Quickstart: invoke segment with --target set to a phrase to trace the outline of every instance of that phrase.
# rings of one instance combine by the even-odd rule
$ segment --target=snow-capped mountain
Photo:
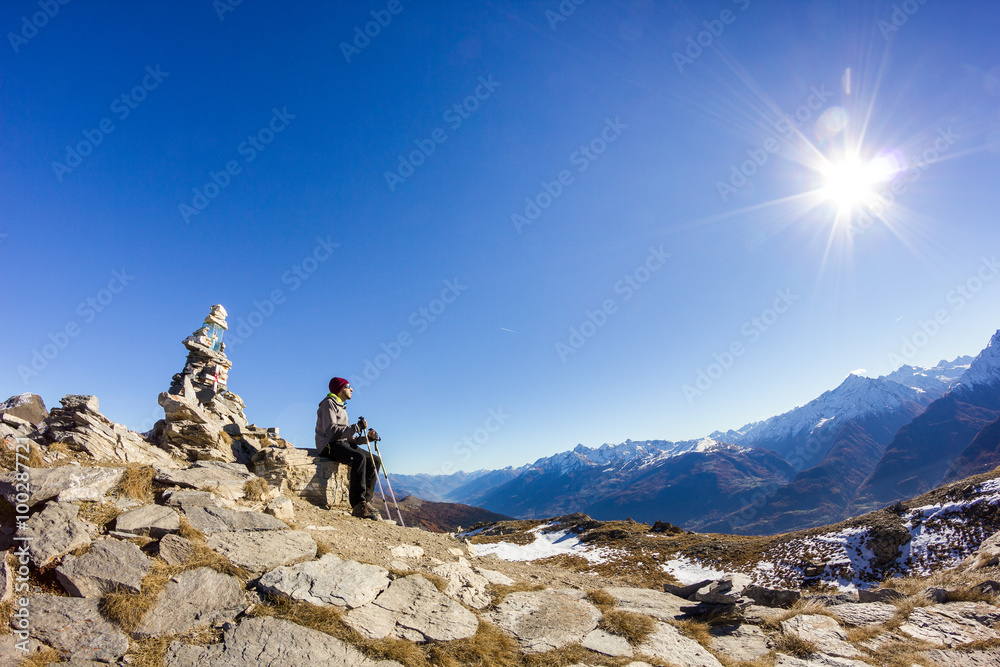
[[[660,440],[634,441],[630,440],[617,444],[605,444],[595,449],[578,444],[574,449],[538,459],[528,467],[550,473],[565,474],[577,470],[594,467],[620,466],[638,460],[657,460],[704,448],[709,444],[702,439],[679,442]]]
[[[851,374],[838,387],[799,407],[762,421],[748,424],[739,429],[712,433],[710,437],[717,440],[748,446],[772,449],[783,455],[787,455],[820,429],[838,429],[850,420],[877,418],[881,415],[897,412],[911,404],[925,406],[941,395],[968,370],[971,357],[961,357],[952,362],[943,361],[933,368],[904,366],[887,376],[872,378]]]
[[[1000,329],[993,336],[987,346],[971,363],[969,367],[959,380],[959,384],[969,388],[979,385],[1000,385]]]

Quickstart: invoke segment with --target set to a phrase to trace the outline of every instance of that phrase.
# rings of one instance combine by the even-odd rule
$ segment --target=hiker
[[[371,505],[381,459],[357,446],[365,441],[364,433],[368,425],[362,416],[354,426],[349,423],[345,403],[352,398],[353,389],[345,378],[333,377],[329,384],[329,394],[319,403],[315,433],[315,444],[318,453],[334,461],[350,466],[349,499],[354,517],[379,520],[378,511]],[[371,428],[368,432],[368,441],[378,440],[378,434]]]

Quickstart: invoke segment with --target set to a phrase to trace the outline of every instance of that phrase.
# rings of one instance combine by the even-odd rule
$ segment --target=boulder
[[[353,609],[372,602],[390,583],[388,571],[375,565],[343,560],[333,554],[326,554],[320,559],[292,566],[279,567],[262,576],[256,585],[259,591],[266,593],[278,594],[317,605],[334,605]]]
[[[470,637],[475,634],[478,627],[478,618],[457,602],[439,592],[434,584],[421,575],[411,575],[394,581],[373,602],[348,612],[344,618],[345,622],[367,638],[373,639],[391,636],[414,641],[447,641]]]
[[[177,508],[186,513],[192,508],[197,507],[233,508],[237,505],[233,501],[225,500],[210,492],[181,489],[163,491],[163,501],[166,506]]]
[[[885,588],[874,590],[858,590],[859,602],[864,603],[890,603],[895,600],[906,599],[906,595],[893,589]]]
[[[693,599],[698,601],[716,604],[735,604],[739,602],[744,589],[752,583],[748,576],[740,574],[728,574],[720,579],[705,585],[694,593]]]
[[[623,637],[609,633],[599,628],[587,634],[580,643],[583,647],[596,652],[614,657],[630,657],[634,654],[633,649],[627,640]]]
[[[722,667],[721,663],[707,650],[696,641],[685,636],[675,627],[666,623],[658,622],[653,633],[640,645],[635,649],[638,653],[648,655],[669,661],[669,663],[678,667]]]
[[[217,572],[209,568],[204,567],[180,573],[172,578],[158,597],[155,605],[147,613],[135,633],[139,637],[160,636],[184,632],[193,628],[213,625],[232,620],[246,608],[246,601],[240,582],[234,577]]]
[[[798,590],[772,589],[756,585],[749,585],[743,591],[743,596],[752,599],[756,605],[775,608],[790,608],[801,599],[801,594]]]
[[[30,629],[31,637],[51,646],[64,658],[74,660],[94,660],[104,662],[116,661],[129,649],[128,637],[100,616],[97,599],[85,598],[70,598],[36,593],[31,596],[30,616]]]
[[[988,567],[994,567],[1000,564],[1000,532],[996,532],[990,537],[983,541],[975,551],[960,564],[960,568],[974,570],[982,569]]]
[[[257,511],[235,511],[206,505],[204,506],[193,506],[185,511],[185,515],[191,525],[196,529],[206,534],[212,534],[222,532],[277,531],[288,530],[288,525],[274,517]]]
[[[289,523],[294,522],[295,518],[295,512],[293,503],[289,498],[282,496],[278,496],[267,503],[265,512],[284,522]]]
[[[315,505],[331,508],[336,507],[349,508],[348,496],[349,482],[348,476],[349,466],[343,465],[303,449],[272,447],[268,447],[261,450],[253,456],[250,467],[256,475],[264,479],[283,495],[299,497]]]
[[[401,558],[418,559],[424,557],[424,548],[417,546],[404,544],[391,548],[390,553],[393,558]]]
[[[71,595],[78,597],[98,598],[108,591],[120,589],[136,593],[140,592],[142,580],[152,570],[152,561],[134,544],[114,539],[103,539],[95,542],[87,553],[79,557],[67,555],[56,569],[56,575],[63,588]]]
[[[751,662],[766,655],[769,651],[767,635],[757,626],[746,624],[725,625],[711,628],[711,648],[714,652],[728,657],[737,662]]]
[[[172,485],[199,490],[211,490],[222,498],[235,501],[244,498],[244,484],[256,478],[244,465],[233,462],[209,461],[198,461],[189,467],[172,470],[159,471],[155,478],[156,482],[168,486]]]
[[[490,582],[486,577],[478,573],[469,564],[460,562],[442,564],[432,569],[432,573],[442,578],[448,583],[444,593],[448,596],[458,600],[464,604],[475,609],[483,609],[492,602],[492,597],[487,588]]]
[[[177,565],[186,562],[194,552],[194,544],[189,540],[177,535],[169,534],[160,539],[159,544],[159,555],[168,565]]]
[[[946,589],[938,587],[927,587],[920,594],[920,596],[937,604],[947,603],[950,598],[950,591]]]
[[[233,564],[253,572],[266,572],[278,567],[315,558],[318,546],[308,532],[288,530],[277,530],[230,532],[222,532],[211,535],[207,541],[209,548],[228,558]]]
[[[476,567],[475,571],[482,576],[487,579],[488,582],[495,585],[513,585],[515,580],[499,572],[483,568]]]
[[[36,568],[45,566],[56,558],[91,544],[91,539],[85,524],[77,518],[79,506],[68,503],[48,503],[42,511],[32,515],[26,523],[23,535],[31,538],[30,560]]]
[[[108,460],[167,468],[176,467],[180,463],[168,454],[145,439],[145,437],[109,420],[99,412],[98,399],[93,396],[68,395],[61,399],[62,407],[53,409],[40,428],[47,442],[62,442],[71,449],[89,454],[94,460]]]
[[[25,393],[12,397],[0,404],[0,418],[13,417],[24,421],[33,426],[37,426],[48,416],[48,412],[41,397],[32,393]]]
[[[237,625],[226,630],[221,643],[207,646],[191,646],[176,641],[170,644],[165,655],[165,667],[202,667],[209,664],[215,667],[285,667],[289,665],[323,665],[329,667],[402,667],[399,663],[388,661],[376,661],[368,658],[355,648],[327,634],[301,626],[291,622],[270,617],[245,619]]]
[[[116,530],[155,537],[161,537],[166,534],[176,532],[180,528],[179,515],[172,508],[154,504],[150,504],[126,512],[118,516],[115,521]]]
[[[946,646],[949,648],[973,642],[1000,639],[1000,633],[991,627],[1000,622],[1000,609],[987,603],[977,602],[958,602],[916,608],[911,612],[907,621],[900,626],[899,631],[912,638]]]
[[[886,623],[892,620],[897,614],[897,609],[894,605],[883,603],[874,602],[872,603],[849,603],[831,606],[827,609],[841,622],[848,625],[857,626]]]
[[[515,637],[523,651],[530,653],[543,652],[579,642],[596,628],[601,616],[597,608],[573,594],[558,590],[545,590],[534,592],[517,592],[509,594],[490,615],[490,620],[501,629]]]
[[[781,622],[781,629],[786,634],[795,635],[814,644],[820,652],[834,656],[853,658],[862,656],[861,652],[847,642],[847,635],[836,620],[828,616],[815,614],[802,614]]]
[[[712,583],[712,579],[708,579],[684,586],[680,586],[672,584],[664,584],[663,587],[664,592],[681,598],[689,600],[702,588]]]
[[[83,467],[76,465],[65,465],[53,468],[31,468],[27,469],[31,483],[31,491],[28,501],[29,507],[55,498],[57,502],[98,501],[103,499],[106,493],[116,486],[124,474],[125,468]],[[0,474],[0,492],[9,503],[13,504],[18,491],[14,472]]]
[[[647,615],[664,621],[681,619],[687,615],[683,608],[690,608],[690,603],[686,600],[669,594],[647,589],[619,587],[605,589],[616,601],[617,607],[622,610]]]

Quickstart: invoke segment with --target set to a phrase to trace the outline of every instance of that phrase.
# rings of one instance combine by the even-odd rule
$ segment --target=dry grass
[[[316,557],[318,559],[329,553],[333,553],[333,551],[329,545],[325,542],[321,541],[316,541],[317,546],[317,550]]]
[[[985,602],[994,605],[1000,604],[1000,596],[976,590],[972,587],[948,591],[948,602]]]
[[[112,494],[118,497],[126,497],[141,502],[150,503],[154,501],[152,482],[156,472],[151,466],[130,464],[126,467],[124,475],[115,487],[111,490]]]
[[[243,489],[244,497],[247,501],[254,502],[261,502],[266,498],[270,491],[270,487],[264,478],[256,477],[244,483]]]
[[[0,604],[0,635],[8,635],[13,633],[12,629],[10,626],[10,622],[13,616],[14,608],[12,600],[8,600]]]
[[[0,446],[0,468],[11,471],[14,471],[17,467],[18,460],[16,447],[13,439],[5,439],[3,446]],[[26,465],[31,468],[45,468],[49,466],[45,461],[39,447],[34,442],[30,442],[27,459],[26,460],[22,449],[21,453],[20,462],[21,466]]]
[[[616,599],[606,591],[602,589],[599,590],[594,590],[587,593],[587,599],[604,612],[605,612],[617,605]]]
[[[809,655],[818,651],[816,645],[809,641],[793,634],[782,634],[774,640],[774,649],[779,652],[785,653],[792,656],[804,659],[808,658]]]
[[[611,609],[605,612],[599,626],[609,633],[623,637],[633,646],[643,643],[655,629],[655,621],[648,616],[632,612],[615,609]]]
[[[913,610],[919,607],[931,606],[935,604],[932,600],[922,597],[908,597],[903,599],[891,601],[891,604],[897,608],[896,617],[884,624],[884,627],[889,630],[894,630],[901,626],[909,617]]]
[[[191,645],[205,646],[218,642],[221,637],[221,631],[214,628],[205,628],[181,634],[145,638],[131,641],[128,653],[128,666],[133,667],[165,667],[164,657],[166,650],[173,641],[179,641]]]
[[[120,509],[109,502],[83,501],[78,512],[78,518],[98,526],[107,528],[109,524],[117,518],[122,513]]]
[[[204,542],[206,536],[202,532],[192,526],[185,516],[180,516],[179,524],[178,535],[192,541],[200,542]]]
[[[18,667],[46,667],[50,664],[63,662],[60,653],[50,647],[44,647],[39,651],[22,660],[18,663]]]
[[[869,640],[886,631],[885,627],[881,625],[868,625],[864,626],[853,626],[846,629],[847,640],[851,643],[858,644]]]

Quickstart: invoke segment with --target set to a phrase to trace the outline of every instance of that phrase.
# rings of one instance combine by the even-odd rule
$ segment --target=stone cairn
[[[158,402],[164,408],[165,416],[154,428],[154,438],[158,445],[177,457],[186,460],[216,460],[248,464],[255,453],[264,447],[278,443],[278,428],[261,429],[247,423],[242,399],[227,389],[228,375],[233,363],[226,357],[223,336],[227,328],[225,307],[213,305],[202,326],[182,341],[189,352],[183,371],[173,376],[169,390],[159,395]]]

